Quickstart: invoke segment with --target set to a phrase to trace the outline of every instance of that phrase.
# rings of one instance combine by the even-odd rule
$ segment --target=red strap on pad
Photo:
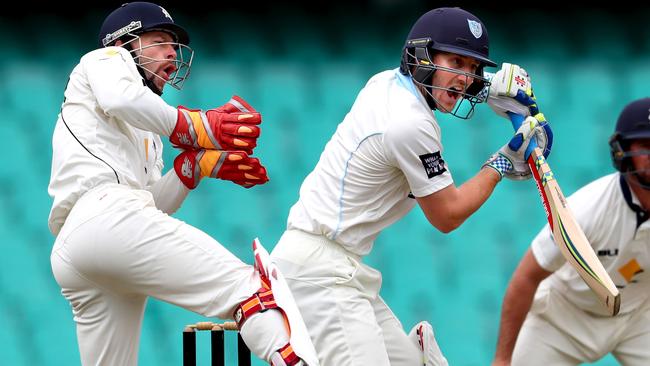
[[[292,366],[298,364],[301,360],[295,353],[289,342],[286,345],[278,350],[279,353],[282,358],[287,366]]]
[[[258,312],[263,312],[269,309],[274,309],[278,307],[273,296],[272,290],[262,287],[249,298],[238,305],[234,313],[234,319],[240,330],[244,323],[249,317]]]

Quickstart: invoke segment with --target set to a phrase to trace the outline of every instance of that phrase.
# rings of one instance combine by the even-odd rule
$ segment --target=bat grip
[[[506,112],[508,115],[511,121],[513,127],[516,132],[522,124],[525,119],[525,117],[519,114],[518,114],[511,112]],[[533,149],[537,147],[536,140],[532,139],[527,147],[525,154],[526,158],[530,156],[533,150]]]

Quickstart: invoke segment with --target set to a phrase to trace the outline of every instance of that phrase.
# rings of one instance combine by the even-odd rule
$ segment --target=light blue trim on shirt
[[[339,232],[340,227],[342,220],[342,212],[343,198],[345,178],[347,176],[347,172],[350,160],[352,159],[353,155],[368,138],[379,135],[381,135],[384,133],[374,133],[365,137],[360,141],[355,150],[351,152],[346,162],[343,176],[341,179],[341,191],[339,201],[339,218],[336,227],[332,236],[330,239],[334,241]]]
[[[394,69],[396,77],[397,77],[397,82],[399,86],[403,87],[413,94],[416,98],[420,98],[420,93],[416,90],[415,85],[411,77],[403,74],[399,71],[399,68],[395,68],[397,69]]]

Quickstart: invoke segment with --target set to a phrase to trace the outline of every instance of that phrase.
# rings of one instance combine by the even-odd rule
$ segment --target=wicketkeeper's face
[[[144,33],[140,35],[141,48],[138,56],[140,65],[144,68],[147,79],[152,80],[161,91],[165,84],[176,70],[175,61],[177,57],[177,47],[178,43],[175,42],[173,37],[168,33],[160,31],[153,31]]]

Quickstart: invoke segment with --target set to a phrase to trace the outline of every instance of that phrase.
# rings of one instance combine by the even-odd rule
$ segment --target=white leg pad
[[[308,366],[319,366],[317,355],[303,319],[298,309],[292,294],[281,272],[271,260],[269,254],[265,248],[261,245],[260,240],[256,238],[253,244],[256,265],[259,271],[269,279],[275,301],[278,306],[284,313],[289,323],[290,331],[290,343],[296,355]]]
[[[426,321],[422,321],[414,326],[409,333],[409,337],[418,347],[422,352],[422,365],[429,366],[448,366],[448,363],[446,359],[443,355],[435,339],[432,326]]]

